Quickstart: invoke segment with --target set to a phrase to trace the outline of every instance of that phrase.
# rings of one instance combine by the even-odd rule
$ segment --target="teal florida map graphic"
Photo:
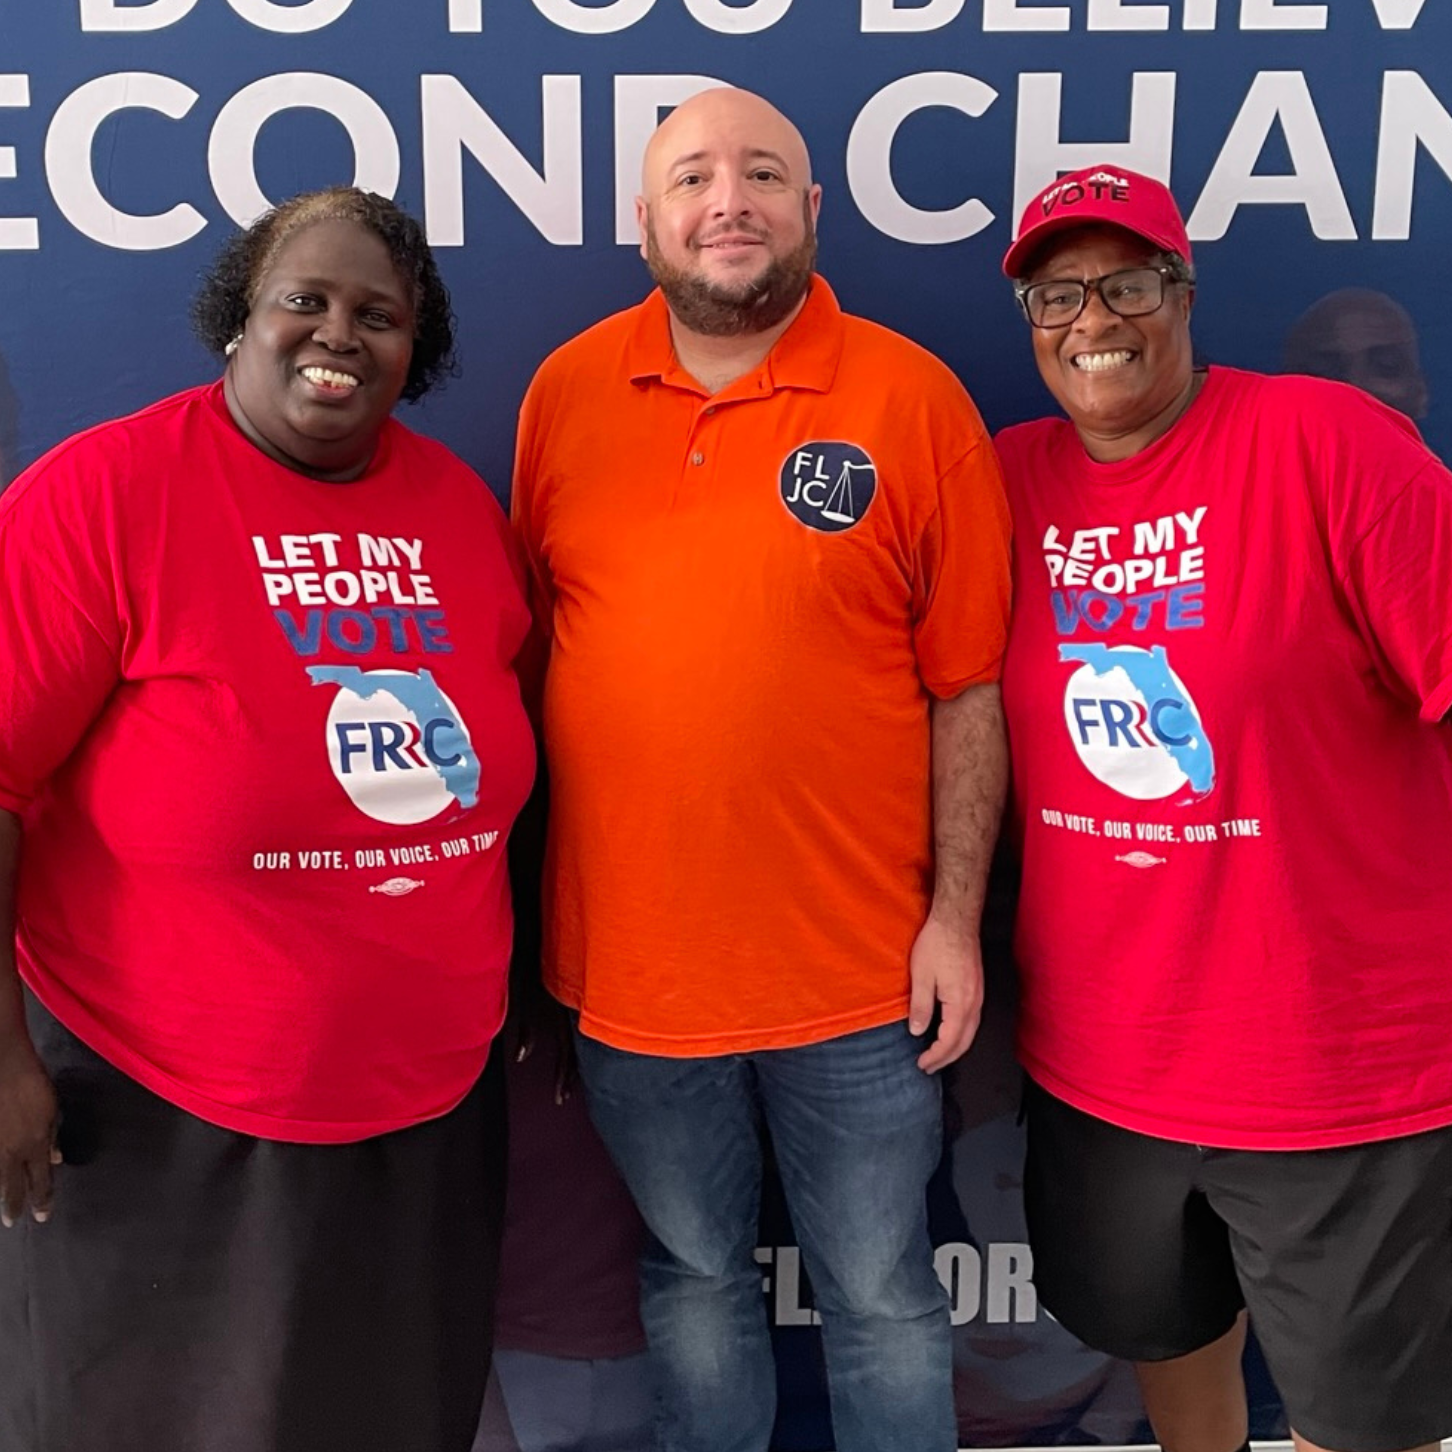
[[[1215,757],[1198,712],[1185,687],[1171,669],[1164,646],[1060,645],[1060,660],[1083,663],[1069,679],[1065,699],[1066,722],[1082,762],[1101,781],[1126,796],[1146,801],[1171,796],[1188,786],[1195,798],[1208,794],[1215,784]]]
[[[354,666],[316,666],[307,668],[313,684],[334,684],[340,691],[329,717],[329,752],[334,771],[357,806],[374,816],[382,795],[394,782],[414,786],[413,773],[432,772],[458,806],[471,809],[478,801],[480,767],[466,731],[453,705],[439,688],[431,670],[365,672]],[[424,821],[446,806],[436,791],[409,791],[406,806],[390,791],[385,820]],[[424,816],[413,813],[437,802]]]

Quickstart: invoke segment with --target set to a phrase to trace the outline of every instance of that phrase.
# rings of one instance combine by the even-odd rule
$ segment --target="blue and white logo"
[[[364,670],[349,666],[310,666],[307,673],[315,685],[330,684],[339,687],[327,719],[327,750],[333,773],[356,808],[375,820],[397,825],[412,825],[432,819],[452,805],[470,809],[478,802],[480,766],[468,733],[453,702],[440,690],[431,671]]]
[[[835,533],[851,529],[864,517],[874,497],[877,485],[876,467],[866,451],[850,442],[816,441],[803,444],[790,451],[779,472],[780,494],[789,511],[799,522],[821,532]]]
[[[1214,752],[1196,707],[1186,687],[1170,667],[1164,646],[1060,645],[1059,660],[1083,662],[1067,682],[1064,701],[1065,720],[1076,751],[1091,775],[1120,794],[1138,800],[1161,800],[1188,789],[1190,799],[1204,797],[1215,786]]]

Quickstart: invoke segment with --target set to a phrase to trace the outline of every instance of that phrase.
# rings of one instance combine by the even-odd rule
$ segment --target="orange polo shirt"
[[[554,994],[580,1011],[583,1031],[619,1048],[658,1055],[701,1056],[807,1044],[906,1017],[909,952],[931,896],[930,701],[998,678],[1009,601],[1008,518],[993,448],[967,393],[942,363],[900,335],[844,313],[819,277],[802,311],[759,368],[710,397],[675,362],[662,295],[603,321],[552,354],[535,377],[522,410],[512,508],[532,566],[538,619],[551,638],[544,699],[552,810],[545,887],[545,976]]]

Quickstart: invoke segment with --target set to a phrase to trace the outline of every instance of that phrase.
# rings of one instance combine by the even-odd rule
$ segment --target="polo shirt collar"
[[[821,276],[814,273],[804,307],[756,371],[765,392],[781,388],[795,388],[825,393],[831,388],[841,356],[844,329],[842,311],[831,288]],[[632,383],[656,380],[683,385],[686,381],[675,358],[670,335],[668,307],[658,287],[640,304],[627,345],[627,367]]]

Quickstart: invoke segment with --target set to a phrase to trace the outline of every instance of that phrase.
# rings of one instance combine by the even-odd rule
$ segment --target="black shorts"
[[[1028,1158],[1024,1189],[1036,1285],[1044,1304],[1065,1327],[1095,1348],[1135,1361],[1158,1361],[1193,1352],[1228,1332],[1245,1306],[1295,1431],[1321,1446],[1344,1452],[1387,1452],[1437,1441],[1452,1433],[1452,1128],[1343,1148],[1284,1152],[1208,1149],[1134,1133],[1080,1112],[1032,1084],[1028,1088]]]

